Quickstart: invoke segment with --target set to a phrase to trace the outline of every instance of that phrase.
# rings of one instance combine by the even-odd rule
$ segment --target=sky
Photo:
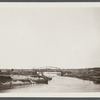
[[[0,68],[30,68],[39,67],[50,66],[54,66],[62,68],[82,68],[95,67],[99,67],[100,65],[100,7],[96,8],[96,7],[65,7],[53,7],[34,6],[28,7],[16,7],[12,6],[14,7],[0,7]]]

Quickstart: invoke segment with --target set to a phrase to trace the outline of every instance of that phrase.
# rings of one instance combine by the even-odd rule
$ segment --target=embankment
[[[40,76],[42,77],[38,76],[37,77],[35,76],[36,77],[32,76],[28,75],[29,76],[25,75],[27,76],[23,75],[0,75],[0,90],[4,89],[13,88],[14,86],[23,85],[36,84],[40,84],[40,83],[44,84],[48,84],[49,79],[50,81],[49,77],[43,76],[44,77]]]
[[[70,69],[72,70],[65,72],[67,73],[62,76],[74,77],[79,78],[80,78],[80,79],[93,81],[95,83],[99,84],[100,82],[100,68],[88,68],[86,69]]]

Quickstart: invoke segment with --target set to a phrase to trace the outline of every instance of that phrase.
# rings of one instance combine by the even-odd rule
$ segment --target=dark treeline
[[[64,74],[64,76],[73,77],[79,78],[85,80],[93,81],[95,83],[100,83],[100,68],[87,68],[85,69],[74,69],[66,70],[66,74]]]
[[[53,69],[51,68],[52,69],[48,68],[40,69],[42,68],[36,69],[0,69],[0,74],[9,74],[7,75],[12,74],[26,74],[26,75],[30,74],[28,75],[32,74],[36,74],[36,72],[61,72],[61,70],[64,74],[68,73],[66,74],[72,74],[70,75],[74,74],[72,75],[80,74],[78,75],[82,74],[87,75],[87,74],[90,75],[94,74],[92,75],[98,75],[99,74],[100,76],[100,68],[98,67],[96,68],[90,68],[76,69],[63,69],[57,68]]]

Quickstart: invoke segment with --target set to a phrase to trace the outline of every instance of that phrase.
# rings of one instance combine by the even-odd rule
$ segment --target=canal
[[[54,75],[51,81],[50,80],[48,84],[38,84],[28,85],[22,86],[18,86],[12,89],[4,90],[3,89],[2,93],[41,93],[39,92],[44,93],[57,93],[66,92],[64,93],[71,92],[100,92],[100,84],[94,84],[93,82],[89,81],[76,78],[66,77],[59,76],[55,75],[55,77]]]

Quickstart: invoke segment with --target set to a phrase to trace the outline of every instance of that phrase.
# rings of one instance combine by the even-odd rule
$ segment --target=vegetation
[[[79,78],[85,80],[89,80],[94,82],[95,83],[100,83],[100,68],[88,68],[84,69],[72,69],[66,70],[66,74],[62,75],[65,76],[74,77]]]

